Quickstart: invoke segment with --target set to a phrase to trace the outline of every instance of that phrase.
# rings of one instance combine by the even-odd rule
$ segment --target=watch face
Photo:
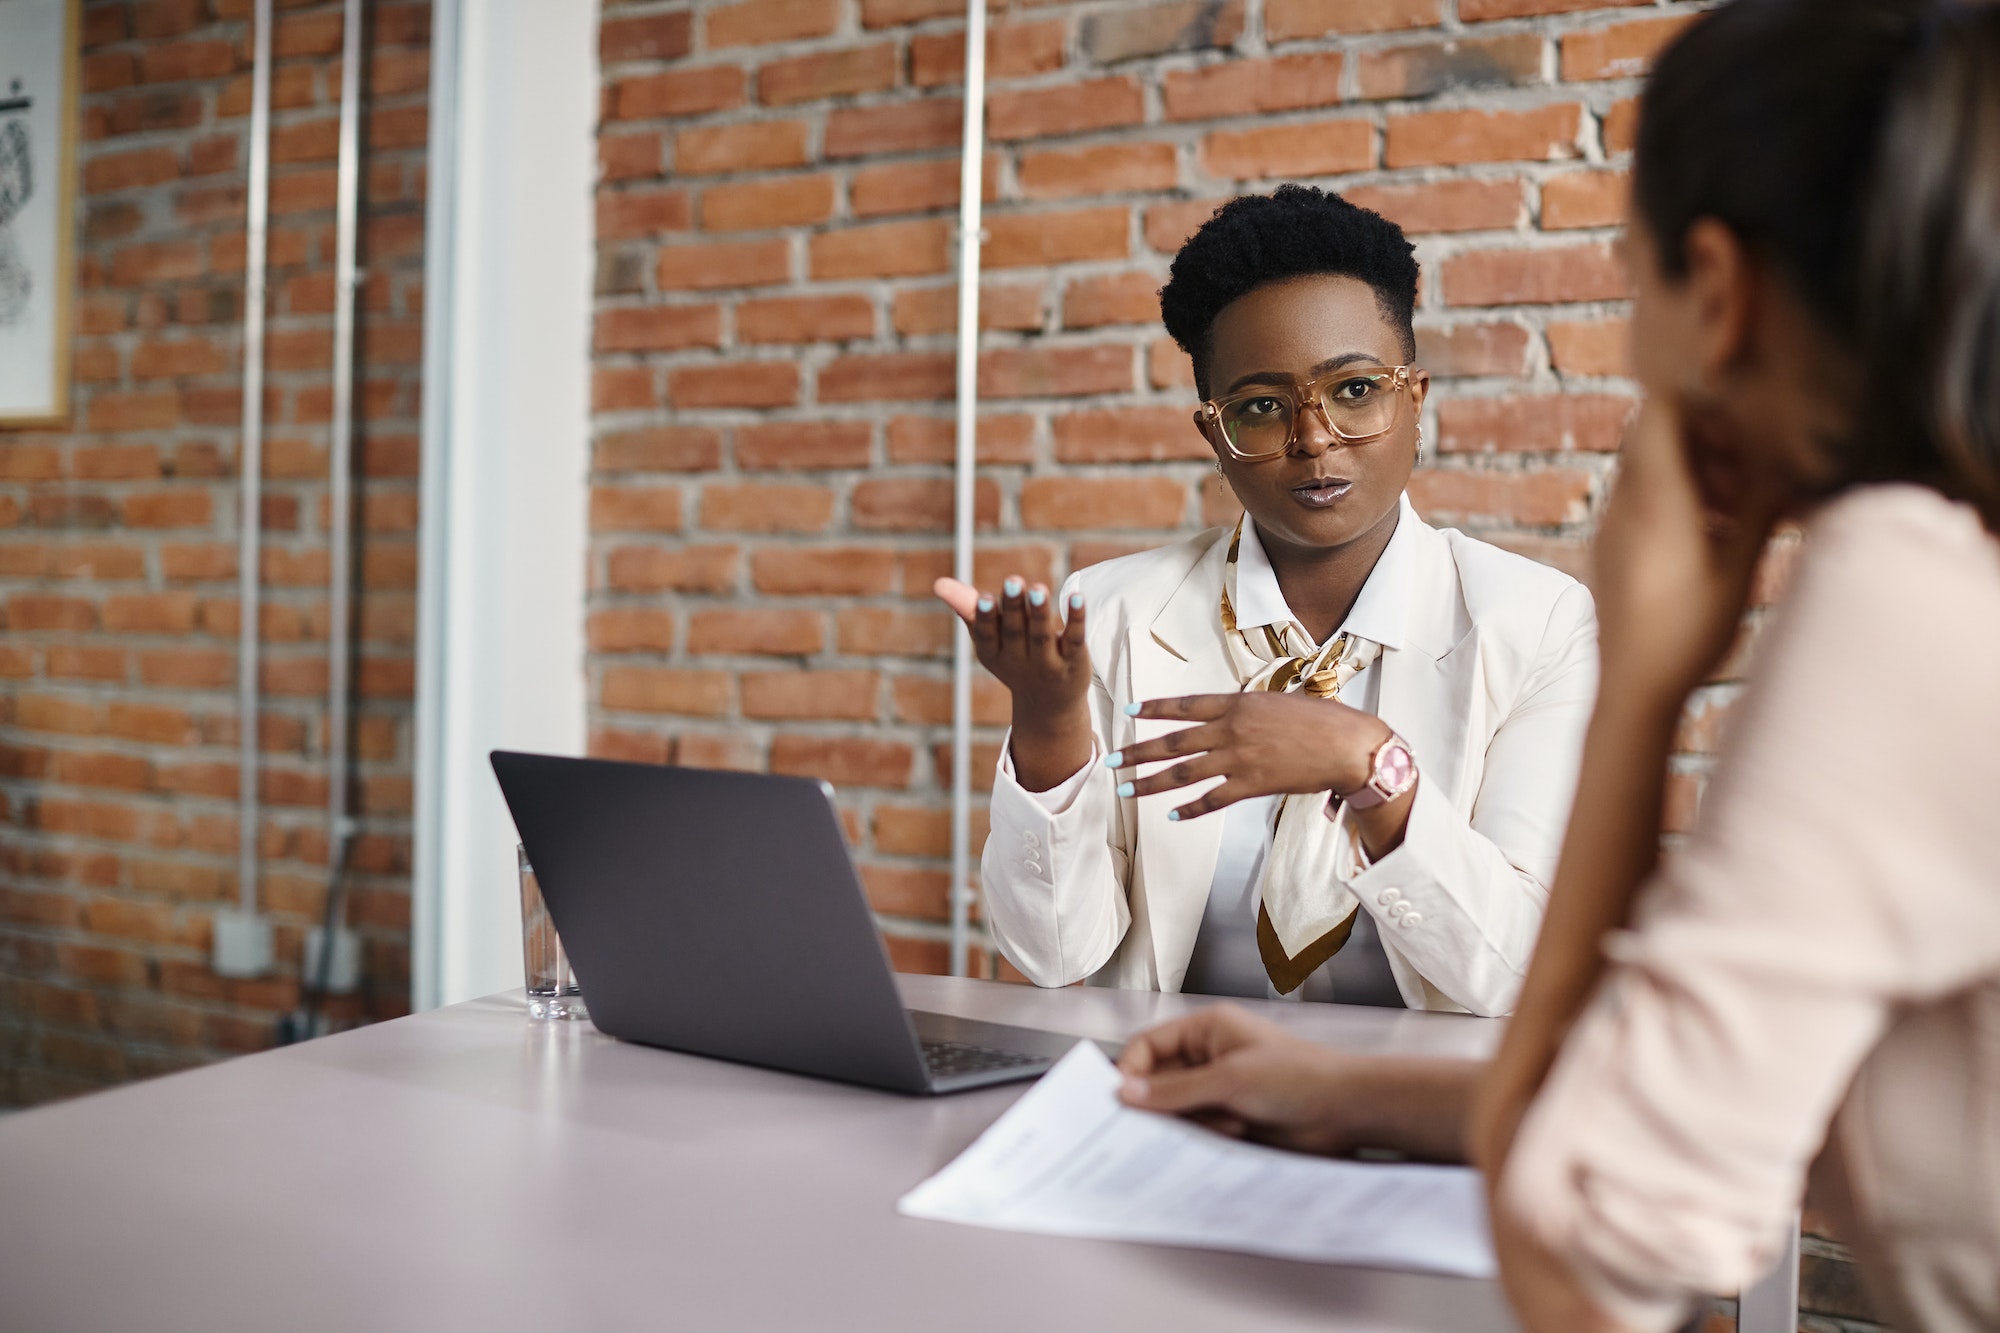
[[[1399,795],[1406,791],[1415,779],[1416,769],[1413,756],[1403,744],[1391,741],[1379,750],[1375,760],[1374,785],[1386,794],[1392,796]]]

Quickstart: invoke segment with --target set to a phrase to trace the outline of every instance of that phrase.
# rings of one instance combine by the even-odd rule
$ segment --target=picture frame
[[[0,0],[0,428],[58,424],[68,420],[75,267],[77,88],[79,80],[80,0]]]

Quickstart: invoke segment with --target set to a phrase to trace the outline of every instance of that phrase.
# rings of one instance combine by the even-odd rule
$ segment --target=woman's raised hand
[[[1081,595],[1072,596],[1068,608],[1059,608],[1048,586],[1009,576],[997,598],[953,578],[939,578],[933,592],[967,624],[979,663],[1008,689],[1012,697],[1012,748],[1017,780],[1030,791],[1048,790],[1062,783],[1089,761],[1093,748],[1088,698],[1093,673],[1085,640],[1085,612]]]

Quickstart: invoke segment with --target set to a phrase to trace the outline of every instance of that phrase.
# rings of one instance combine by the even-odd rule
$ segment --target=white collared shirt
[[[1256,998],[1363,1003],[1399,1007],[1403,1004],[1369,912],[1359,912],[1348,944],[1289,996],[1280,996],[1270,984],[1255,937],[1264,871],[1273,839],[1280,797],[1270,796],[1240,801],[1221,812],[1224,827],[1208,898],[1183,986],[1185,992]],[[1350,633],[1380,643],[1386,652],[1402,647],[1413,564],[1413,526],[1420,522],[1405,495],[1397,528],[1336,633]],[[1286,601],[1253,522],[1246,514],[1238,557],[1235,615],[1242,630],[1297,621]],[[1348,681],[1336,698],[1363,712],[1378,712],[1381,674],[1373,662]],[[1066,810],[1101,757],[1095,751],[1083,768],[1055,788],[1030,795],[1053,815]],[[1364,859],[1357,866],[1335,868],[1343,879],[1367,867]],[[1011,755],[1002,755],[1002,766],[1012,775]],[[1354,839],[1356,857],[1364,855]]]

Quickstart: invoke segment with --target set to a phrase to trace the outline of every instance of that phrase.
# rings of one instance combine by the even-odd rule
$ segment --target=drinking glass
[[[546,1020],[575,1020],[589,1017],[578,983],[542,897],[534,871],[524,847],[516,845],[521,899],[524,961],[529,1017]]]

